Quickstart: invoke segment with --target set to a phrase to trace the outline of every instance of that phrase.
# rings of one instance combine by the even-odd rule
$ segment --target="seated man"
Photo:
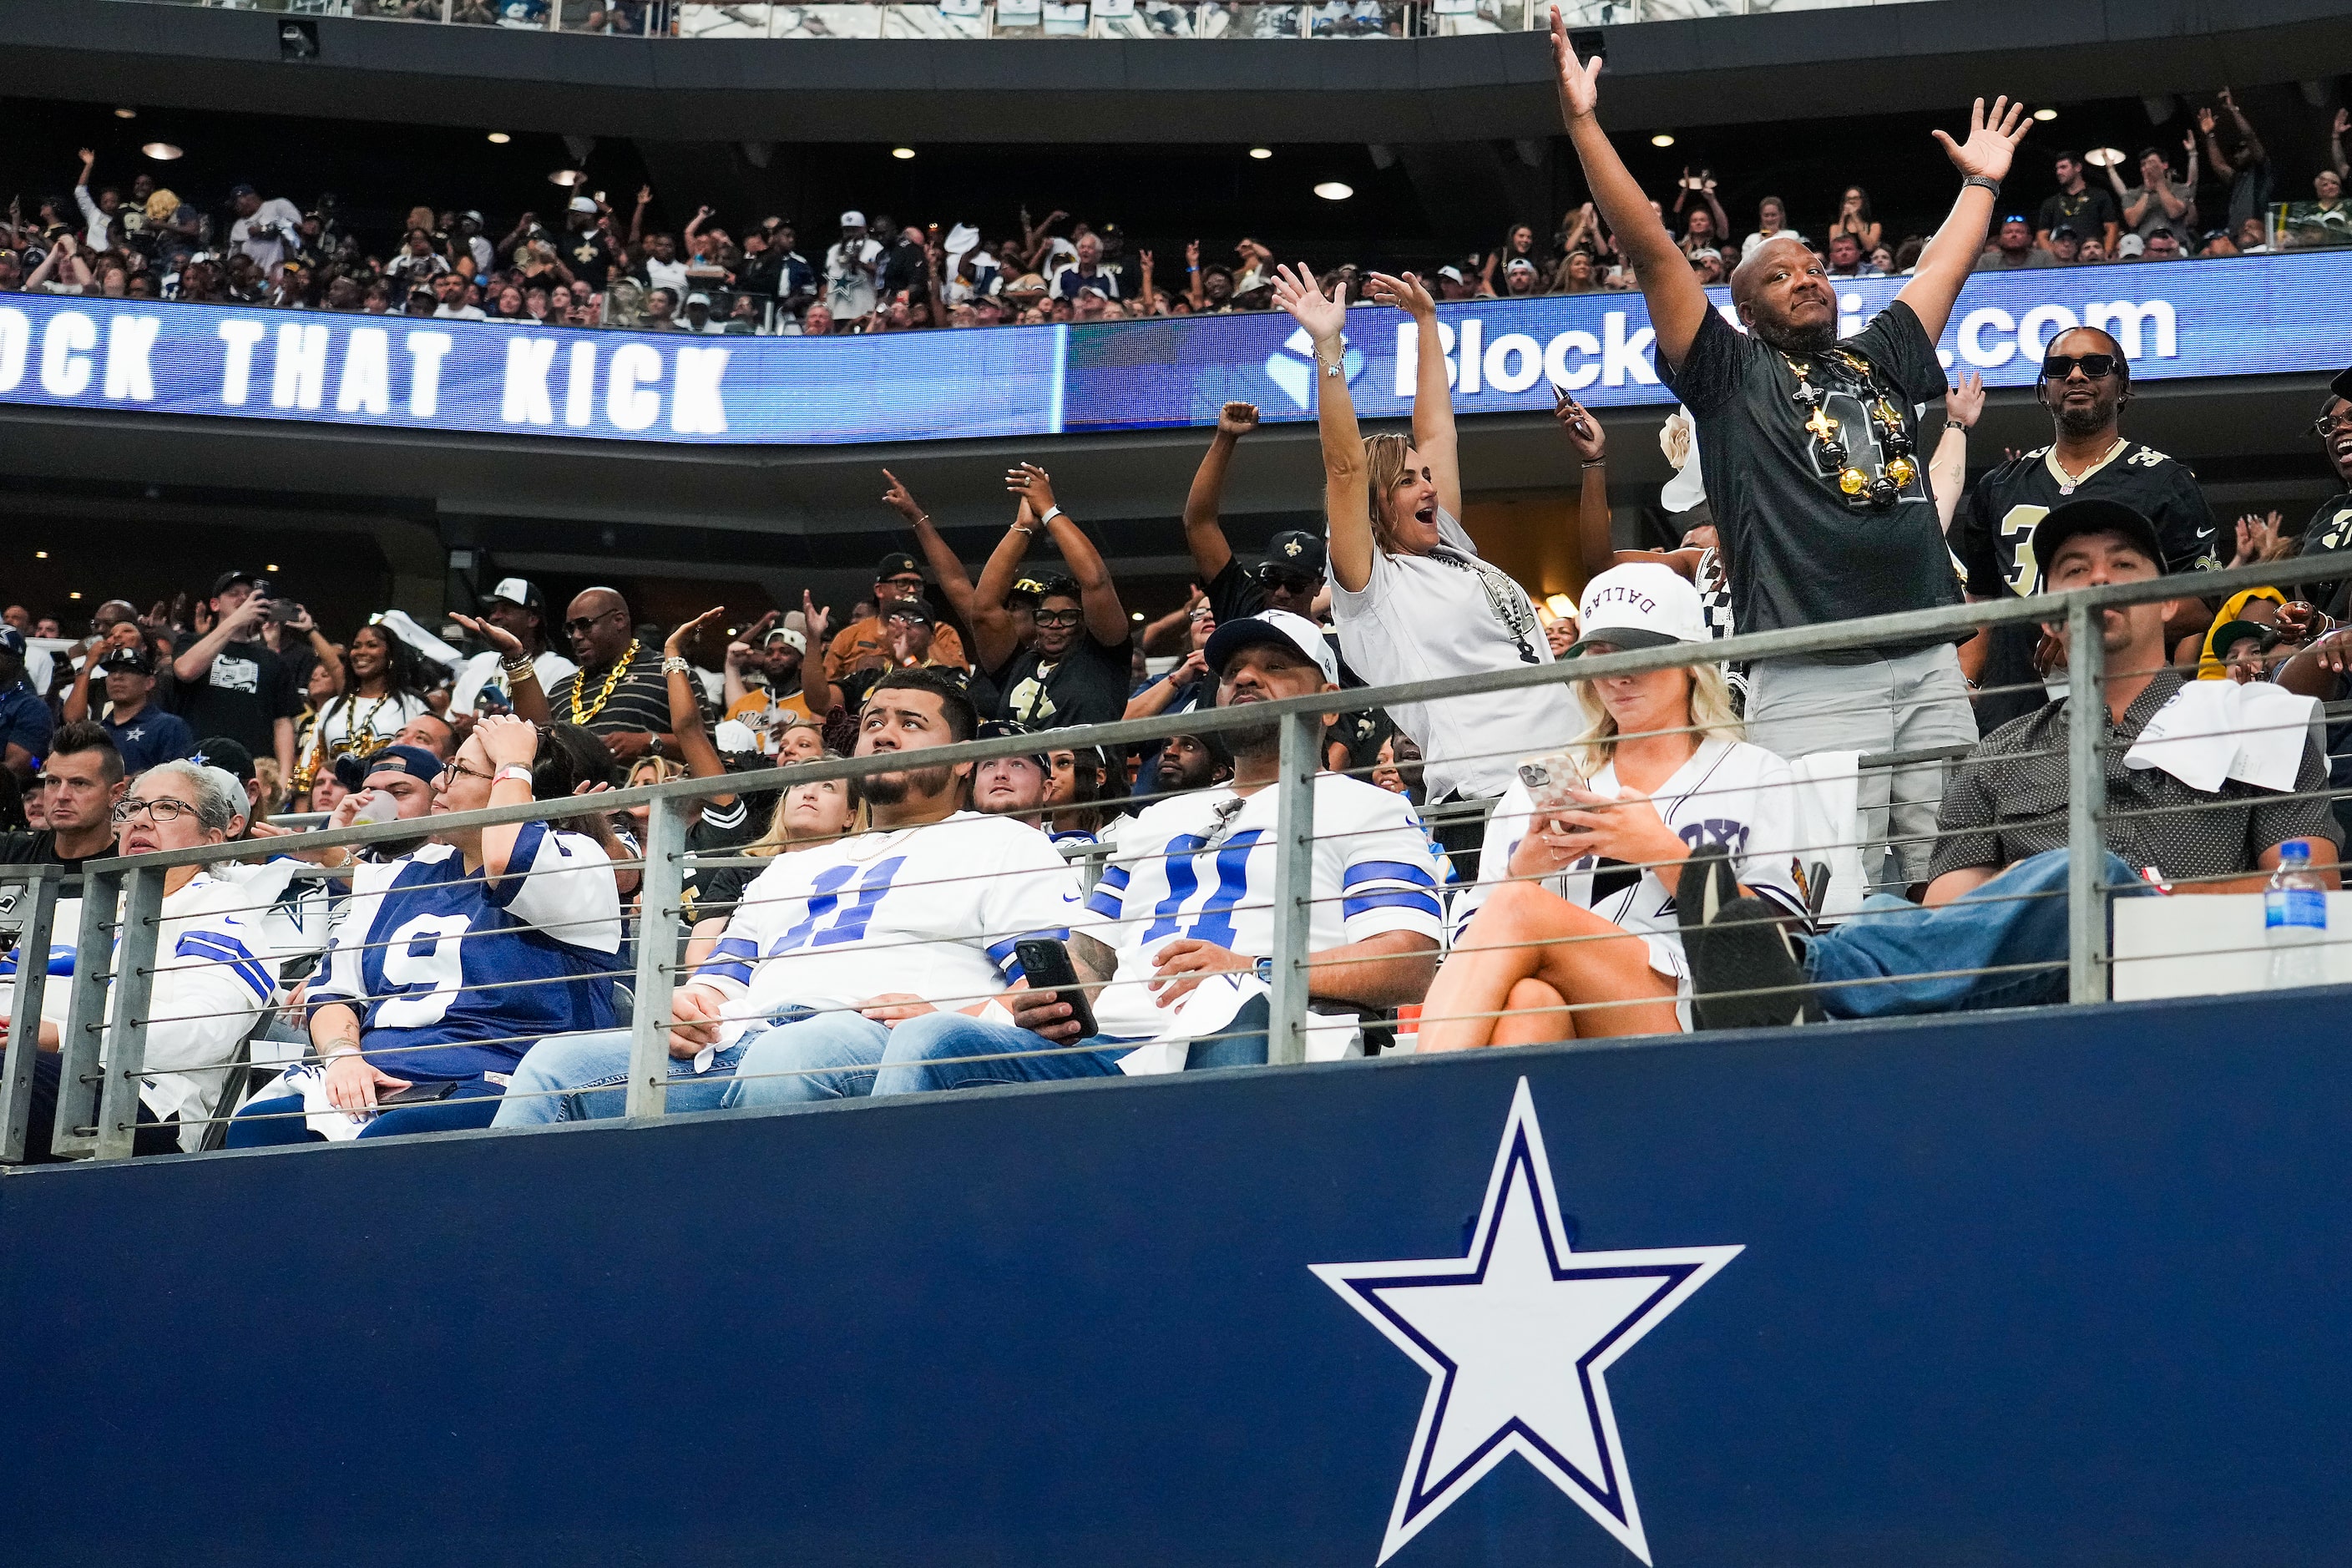
[[[673,1112],[865,1093],[897,1026],[940,1009],[982,1007],[1022,974],[1013,952],[1021,936],[1063,936],[1078,902],[1076,878],[1041,831],[1009,816],[981,815],[967,806],[972,764],[910,766],[858,781],[872,830],[780,855],[747,887],[699,973],[672,994],[668,1107]],[[623,1114],[631,1046],[626,1029],[540,1041],[524,1059],[494,1123],[504,1128]],[[915,668],[885,673],[860,710],[858,756],[910,752],[973,739],[977,717],[966,695],[945,672]],[[801,1073],[823,1068],[823,1086]]]
[[[1099,1034],[1077,1044],[1092,1051],[1038,1053],[1037,1035],[1060,1041],[1078,1027],[1052,993],[1015,993],[1005,1018],[937,1014],[909,1020],[896,1029],[871,1090],[876,1095],[1123,1071],[1133,1075],[1264,1063],[1267,1056],[1268,992],[1274,952],[1279,724],[1228,731],[1234,783],[1159,802],[1130,821],[1073,938],[1076,966],[1089,984]],[[1402,798],[1340,773],[1316,778],[1309,1059],[1328,1059],[1360,1050],[1357,1011],[1418,1002],[1433,974],[1442,927],[1435,850]],[[1338,689],[1336,657],[1315,624],[1281,610],[1224,624],[1206,649],[1221,684],[1220,707],[1235,707]]]
[[[1694,860],[1684,872],[1677,896],[1702,1027],[1719,1028],[1998,1007],[2063,1000],[2066,995],[2070,697],[1998,728],[1960,764],[1944,796],[1924,909],[1878,895],[1852,921],[1805,943],[1801,963],[1768,905],[1730,893],[1719,855]],[[2260,891],[2288,843],[2303,842],[2324,881],[2335,886],[2340,834],[2322,792],[2326,773],[2317,747],[2305,736],[2291,789],[2268,790],[2231,778],[2218,790],[2197,789],[2158,765],[2126,766],[2124,755],[2188,682],[2166,663],[2165,622],[2177,605],[2164,601],[2108,609],[2103,615],[2107,731],[2105,884],[2119,897],[2155,892],[2138,879],[2138,868],[2152,867],[2185,894]],[[2159,576],[2164,556],[2154,527],[2121,502],[2088,498],[2054,509],[2035,526],[2032,544],[2053,592]],[[2045,628],[2064,640],[2063,623]]]
[[[251,883],[223,879],[220,868],[182,865],[163,872],[161,930],[151,996],[135,1153],[194,1151],[218,1100],[226,1066],[276,992],[277,961],[258,924]],[[241,820],[247,799],[236,779],[221,769],[173,759],[143,772],[115,812],[121,855],[131,856],[226,842]],[[62,1035],[70,1005],[80,900],[68,896],[58,901],[42,1003],[26,1151],[29,1162],[47,1162],[50,1156]],[[0,1016],[13,995],[17,953],[0,954]],[[59,731],[75,738],[95,727],[83,723]]]
[[[611,1026],[615,1018],[611,974],[619,965],[623,931],[619,894],[609,855],[594,837],[541,821],[446,829],[413,853],[384,863],[361,862],[320,974],[309,985],[310,1033],[321,1061],[284,1074],[278,1093],[252,1103],[230,1125],[231,1148],[488,1126],[526,1042],[554,1032]],[[437,781],[433,816],[568,796],[608,765],[593,735],[573,725],[541,729],[512,715],[485,715]]]

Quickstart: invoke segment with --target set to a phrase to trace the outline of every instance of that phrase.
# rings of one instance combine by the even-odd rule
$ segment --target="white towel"
[[[2242,683],[2222,679],[2188,681],[2149,721],[2124,759],[2127,767],[2160,769],[2193,789],[2217,793],[2231,778],[2277,793],[2294,789],[2317,702],[2265,682]]]

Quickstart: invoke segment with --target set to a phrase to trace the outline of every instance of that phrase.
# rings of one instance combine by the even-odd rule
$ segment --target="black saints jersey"
[[[2218,565],[2219,528],[2194,475],[2186,465],[2140,443],[2121,439],[2108,455],[2078,477],[2058,468],[2053,447],[2043,447],[1992,469],[1970,491],[1962,518],[1959,550],[1970,597],[1988,600],[2042,592],[2043,564],[2033,558],[2031,540],[2034,527],[2050,510],[2072,500],[2093,497],[2120,501],[2149,519],[2164,549],[2167,574],[2215,569]],[[2013,626],[1993,629],[1977,706],[1980,733],[2042,707],[2046,700],[2032,658],[2041,636],[2037,626]]]
[[[2352,549],[2352,491],[2332,497],[2323,503],[2299,531],[2298,554],[2315,554]],[[2311,602],[2340,620],[2352,614],[2352,580],[2306,583],[2294,590],[2293,595]]]

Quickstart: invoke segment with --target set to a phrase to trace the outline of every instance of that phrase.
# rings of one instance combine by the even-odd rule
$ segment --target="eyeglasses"
[[[585,636],[599,621],[625,613],[616,607],[592,617],[576,617],[563,623],[563,629],[568,635]]]
[[[1082,622],[1082,611],[1076,610],[1052,611],[1039,610],[1034,613],[1034,623],[1039,626],[1075,627]]]
[[[2324,441],[2331,439],[2336,433],[2352,429],[2352,414],[2337,416],[2322,416],[2315,419],[2309,428],[2311,433]]]
[[[134,798],[121,803],[112,809],[111,819],[118,826],[127,825],[137,816],[144,814],[159,826],[173,823],[197,811],[196,805],[166,796],[149,799]]]
[[[436,778],[436,786],[445,789],[453,787],[455,780],[459,777],[470,777],[488,782],[494,780],[495,774],[468,767],[453,758]]]
[[[2046,379],[2065,381],[2077,367],[2088,380],[2099,380],[2116,373],[2122,363],[2117,356],[2105,353],[2093,353],[2076,356],[2053,354],[2046,357],[2042,366],[2042,374]]]

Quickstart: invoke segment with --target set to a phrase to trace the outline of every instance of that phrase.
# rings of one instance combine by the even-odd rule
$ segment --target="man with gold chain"
[[[682,755],[670,731],[668,697],[662,651],[635,638],[631,607],[615,589],[592,586],[572,600],[563,626],[580,669],[560,680],[549,696],[550,717],[555,721],[581,725],[602,737],[616,761],[626,763],[652,754],[677,760]],[[716,715],[706,710],[705,722],[715,727]]]
[[[2024,104],[1978,100],[1963,139],[1934,132],[1963,179],[1954,207],[1893,300],[1853,336],[1839,339],[1841,300],[1821,258],[1791,235],[1753,247],[1729,280],[1740,331],[1719,313],[1597,120],[1601,59],[1579,60],[1557,8],[1550,21],[1562,113],[1601,213],[1639,279],[1652,317],[1659,372],[1694,416],[1706,490],[1725,552],[1739,630],[1756,632],[1953,605],[1961,599],[1916,434],[1918,416],[1946,388],[1935,343],[1982,247],[2002,180],[2029,123]],[[1977,731],[1953,642],[1913,643],[1758,662],[1751,671],[1747,721],[1750,740],[1791,758],[1822,751],[1906,752],[1974,742]],[[1941,766],[1931,763],[1864,775],[1861,803],[1865,844],[1886,845],[1906,882],[1925,877],[1941,792]]]

